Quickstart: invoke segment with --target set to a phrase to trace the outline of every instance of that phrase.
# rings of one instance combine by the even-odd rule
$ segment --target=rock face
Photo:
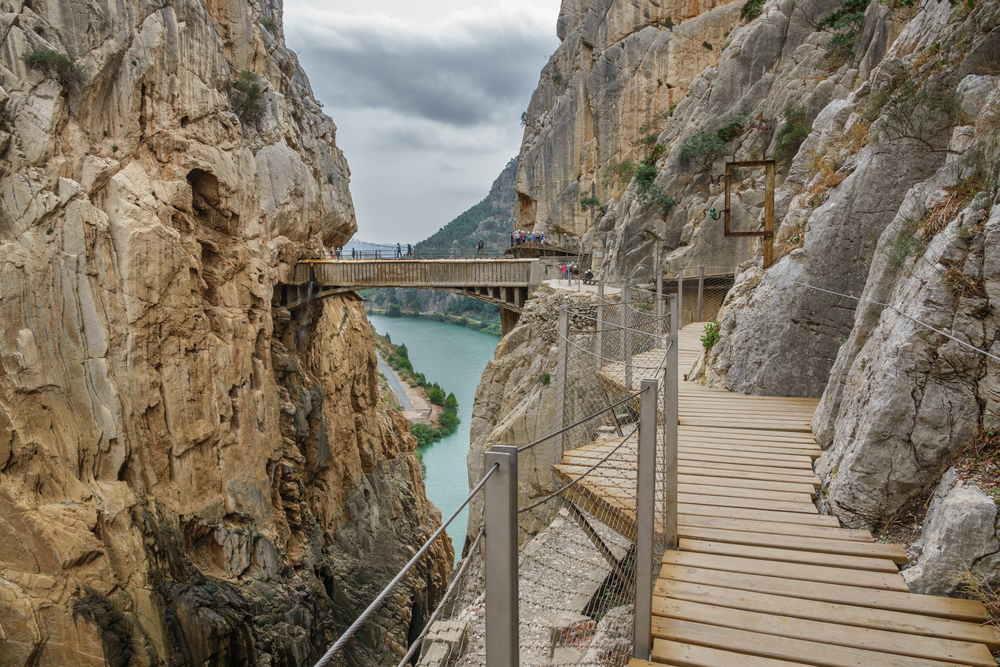
[[[1000,188],[996,166],[1000,158],[1000,5],[990,2],[959,4],[935,0],[912,7],[872,2],[866,8],[839,0],[771,1],[754,18],[751,2],[741,22],[728,6],[691,8],[696,17],[681,22],[660,2],[565,2],[559,26],[563,44],[546,67],[528,113],[518,176],[519,222],[584,239],[605,277],[652,279],[657,263],[667,272],[703,265],[724,268],[740,263],[739,277],[720,316],[721,339],[708,359],[707,380],[733,390],[764,394],[822,397],[813,428],[826,452],[819,462],[825,506],[849,524],[883,528],[898,514],[920,507],[947,469],[975,452],[995,451],[1000,415],[1000,336],[996,306],[1000,293]],[[722,236],[724,162],[764,158],[777,161],[775,264],[763,270],[758,243]],[[941,501],[928,519],[920,564],[910,577],[922,589],[940,570],[939,563],[973,563],[972,552],[992,541],[982,497],[980,522],[946,509],[969,501],[971,482],[959,482],[952,502]],[[731,31],[691,74],[669,73],[673,38],[684,29],[709,31],[726,15]],[[762,223],[764,173],[740,169],[733,178],[731,211],[738,229],[755,229]],[[651,83],[684,79],[683,85],[664,91]],[[601,176],[610,170],[617,185],[601,186]],[[945,578],[941,590],[956,591],[955,580]],[[985,559],[979,566],[996,572],[996,560]]]
[[[553,239],[561,238],[574,249],[577,237],[590,237],[598,207],[581,208],[581,200],[593,197],[603,203],[620,194],[629,179],[621,177],[621,165],[641,159],[645,149],[644,138],[658,134],[675,104],[682,99],[695,75],[717,62],[727,35],[739,20],[741,2],[724,4],[709,0],[690,2],[630,2],[611,0],[564,0],[557,31],[562,42],[541,73],[539,84],[524,116],[525,127],[516,182],[517,195],[516,226],[545,232]]]
[[[0,476],[0,659],[3,665],[310,665],[440,521],[425,495],[406,422],[379,403],[371,334],[359,303],[344,296],[290,313],[272,310],[271,293],[299,258],[346,241],[356,230],[346,162],[335,144],[336,126],[323,115],[293,54],[282,45],[280,2],[178,0],[174,2],[0,2],[5,47],[0,54]],[[372,621],[385,632],[364,634],[352,648],[351,664],[383,664],[398,655],[442,589],[452,555],[443,544]]]
[[[950,470],[943,477],[934,494],[922,534],[914,547],[916,558],[912,565],[902,573],[912,590],[930,594],[949,595],[972,587],[997,587],[1000,583],[1000,515],[995,501],[974,485],[964,483],[958,479],[955,470]]]

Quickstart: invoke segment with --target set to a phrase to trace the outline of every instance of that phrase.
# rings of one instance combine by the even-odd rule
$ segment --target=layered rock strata
[[[281,37],[280,1],[92,2],[0,2],[4,49],[0,55],[0,488],[0,663],[6,665],[306,665],[352,620],[440,520],[423,493],[420,469],[404,421],[379,401],[371,333],[359,303],[345,296],[291,312],[272,310],[272,287],[286,279],[297,260],[346,241],[355,231],[347,165],[335,142],[336,128],[313,97],[307,79]],[[452,554],[443,544],[383,609],[345,658],[353,664],[383,664],[400,653],[442,590]]]

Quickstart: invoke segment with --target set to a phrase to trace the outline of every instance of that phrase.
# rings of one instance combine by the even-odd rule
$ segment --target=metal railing
[[[355,636],[466,506],[482,499],[481,527],[470,535],[464,557],[429,620],[398,662],[403,667],[421,656],[421,664],[452,664],[481,664],[492,667],[538,664],[625,664],[630,657],[649,659],[652,643],[650,622],[655,566],[662,549],[677,545],[677,501],[678,299],[674,294],[661,301],[637,290],[634,299],[627,288],[621,302],[598,300],[596,306],[563,307],[559,315],[558,426],[524,445],[492,445],[484,455],[484,473],[463,502],[315,664],[324,667]],[[563,463],[560,482],[534,496],[520,486],[519,460],[547,446]]]
[[[307,282],[312,278],[320,285],[332,285],[355,288],[376,287],[424,287],[433,286],[463,288],[472,286],[527,287],[531,284],[533,260],[503,259],[443,259],[430,262],[412,258],[390,260],[325,261],[321,260],[307,260],[296,265],[296,282]]]

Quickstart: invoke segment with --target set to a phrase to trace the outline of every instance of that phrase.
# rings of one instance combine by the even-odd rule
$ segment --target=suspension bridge
[[[558,314],[559,363],[555,373],[559,427],[528,444],[492,446],[468,497],[355,622],[340,635],[317,665],[328,665],[376,615],[381,604],[468,504],[481,516],[463,560],[443,598],[398,664],[423,666],[604,665],[746,665],[752,667],[819,665],[832,667],[946,665],[996,666],[989,650],[1000,648],[1000,634],[979,601],[910,593],[898,567],[908,558],[902,545],[879,543],[869,531],[842,527],[835,517],[820,514],[814,501],[821,483],[812,468],[820,452],[810,428],[815,399],[737,395],[687,380],[687,372],[701,358],[705,313],[722,300],[719,294],[704,294],[706,280],[697,281],[697,296],[684,308],[686,286],[646,293],[624,286],[612,299],[601,290],[594,301],[577,300]],[[519,467],[535,468],[550,459],[554,481],[543,490],[519,485]]]

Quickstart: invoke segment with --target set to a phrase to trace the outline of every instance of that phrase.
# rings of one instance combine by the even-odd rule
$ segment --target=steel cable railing
[[[820,292],[849,299],[859,303],[869,303],[881,307],[890,309],[902,317],[936,334],[943,336],[969,350],[987,357],[1000,363],[1000,357],[988,351],[977,347],[949,333],[922,321],[908,314],[896,306],[873,299],[864,297],[859,297],[816,286],[798,281],[792,281],[797,285]]]
[[[403,580],[408,573],[428,551],[433,543],[444,534],[446,529],[461,513],[472,500],[485,486],[490,479],[498,471],[498,466],[492,466],[472,489],[460,506],[432,534],[397,574],[382,590],[379,594],[353,623],[348,627],[315,664],[315,667],[326,667],[332,659],[347,643],[365,623],[382,605],[390,594]]]

